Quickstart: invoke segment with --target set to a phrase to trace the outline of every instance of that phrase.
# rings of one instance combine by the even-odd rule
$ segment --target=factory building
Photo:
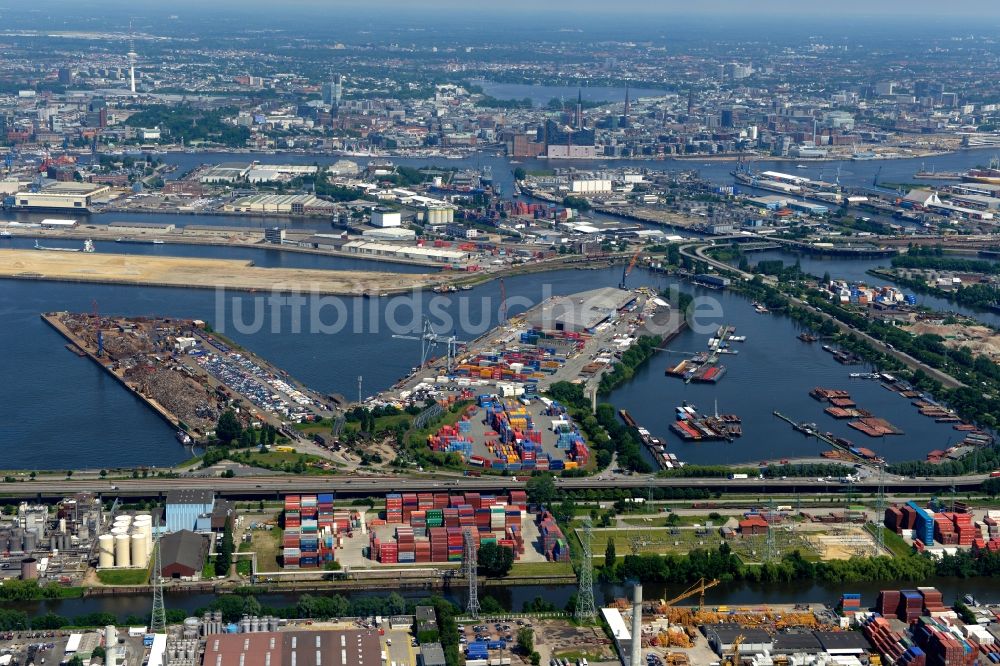
[[[170,533],[182,530],[192,530],[200,532],[208,532],[211,528],[211,516],[216,502],[213,491],[189,490],[178,490],[169,492],[166,499],[166,532]]]
[[[57,209],[62,210],[67,209],[89,211],[96,198],[109,192],[111,188],[107,185],[71,182],[58,182],[43,188],[38,192],[26,191],[20,191],[15,194],[15,204],[17,208],[30,209]]]
[[[200,576],[208,553],[208,543],[205,537],[190,530],[182,530],[165,535],[160,540],[162,572],[163,578],[187,578]]]
[[[290,631],[286,632],[257,632],[233,634],[215,634],[207,637],[203,663],[207,666],[277,666],[281,665],[306,666],[382,666],[382,651],[378,634],[372,631]]]

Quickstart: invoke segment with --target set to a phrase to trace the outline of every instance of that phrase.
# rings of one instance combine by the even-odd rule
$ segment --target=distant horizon
[[[214,0],[208,4],[194,0],[176,0],[168,5],[152,0],[94,0],[75,2],[56,0],[36,9],[26,9],[20,1],[0,0],[0,9],[16,10],[18,20],[52,12],[120,9],[136,16],[150,10],[165,14],[232,12],[234,16],[242,12],[257,14],[268,13],[285,16],[290,12],[352,12],[367,16],[386,12],[422,15],[432,19],[437,12],[466,15],[507,15],[516,14],[546,16],[565,15],[568,23],[581,16],[629,19],[644,16],[687,18],[710,18],[718,21],[754,19],[767,20],[819,18],[847,22],[870,17],[893,18],[900,22],[927,16],[939,21],[975,18],[981,21],[1000,20],[1000,5],[994,0],[959,0],[943,10],[941,3],[931,0],[842,0],[835,4],[802,3],[785,0],[757,0],[750,4],[743,0],[716,0],[708,7],[680,0],[619,0],[611,5],[605,0],[509,0],[501,6],[479,6],[464,0],[426,0],[418,5],[406,0],[382,0],[376,3],[359,0],[285,0],[278,9],[273,3],[260,0]]]

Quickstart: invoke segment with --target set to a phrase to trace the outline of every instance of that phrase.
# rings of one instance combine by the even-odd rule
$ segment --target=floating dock
[[[676,421],[671,424],[671,429],[679,436],[686,441],[726,441],[731,442],[742,435],[741,418],[733,414],[725,414],[710,416],[706,416],[699,414],[694,406],[686,403],[676,408]]]
[[[698,353],[665,370],[665,375],[681,378],[687,383],[716,383],[723,378],[727,370],[724,364],[719,363],[720,354],[735,354],[739,352],[730,348],[730,341],[744,342],[746,338],[742,336],[734,336],[736,328],[724,324],[708,342],[709,351]]]
[[[900,430],[884,419],[879,418],[867,410],[858,407],[846,390],[815,387],[809,393],[811,397],[822,402],[827,402],[832,406],[825,408],[825,413],[837,419],[845,419],[852,418],[857,420],[848,423],[849,426],[872,437],[903,434]]]
[[[668,452],[664,441],[654,436],[646,429],[639,425],[626,409],[620,409],[619,414],[625,424],[630,427],[636,429],[643,444],[654,458],[658,466],[662,469],[674,469],[684,466],[685,463],[679,460],[676,454]]]

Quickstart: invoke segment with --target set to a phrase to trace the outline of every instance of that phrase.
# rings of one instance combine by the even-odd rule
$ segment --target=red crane
[[[626,279],[634,268],[642,251],[641,246],[634,254],[628,264],[623,270],[621,282],[619,288],[623,290],[627,288],[626,283]]]

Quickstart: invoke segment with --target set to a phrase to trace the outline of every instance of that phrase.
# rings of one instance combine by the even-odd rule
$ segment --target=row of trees
[[[855,557],[845,560],[814,562],[807,560],[797,551],[786,554],[778,561],[755,565],[745,564],[731,549],[727,543],[714,550],[696,549],[685,555],[677,554],[659,555],[651,554],[627,555],[620,563],[606,564],[602,575],[611,580],[635,579],[646,582],[689,584],[703,577],[709,579],[717,578],[725,582],[744,581],[754,583],[768,583],[802,581],[850,583],[884,581],[921,581],[935,575],[946,575],[953,567],[952,563],[936,565],[934,560],[924,554],[905,557]],[[992,571],[994,565],[1000,573],[1000,556],[995,561],[975,571]]]
[[[636,370],[653,357],[658,350],[662,342],[662,337],[643,335],[630,347],[622,355],[618,362],[613,365],[612,370],[602,376],[598,388],[598,394],[607,396],[614,389],[632,379]]]

